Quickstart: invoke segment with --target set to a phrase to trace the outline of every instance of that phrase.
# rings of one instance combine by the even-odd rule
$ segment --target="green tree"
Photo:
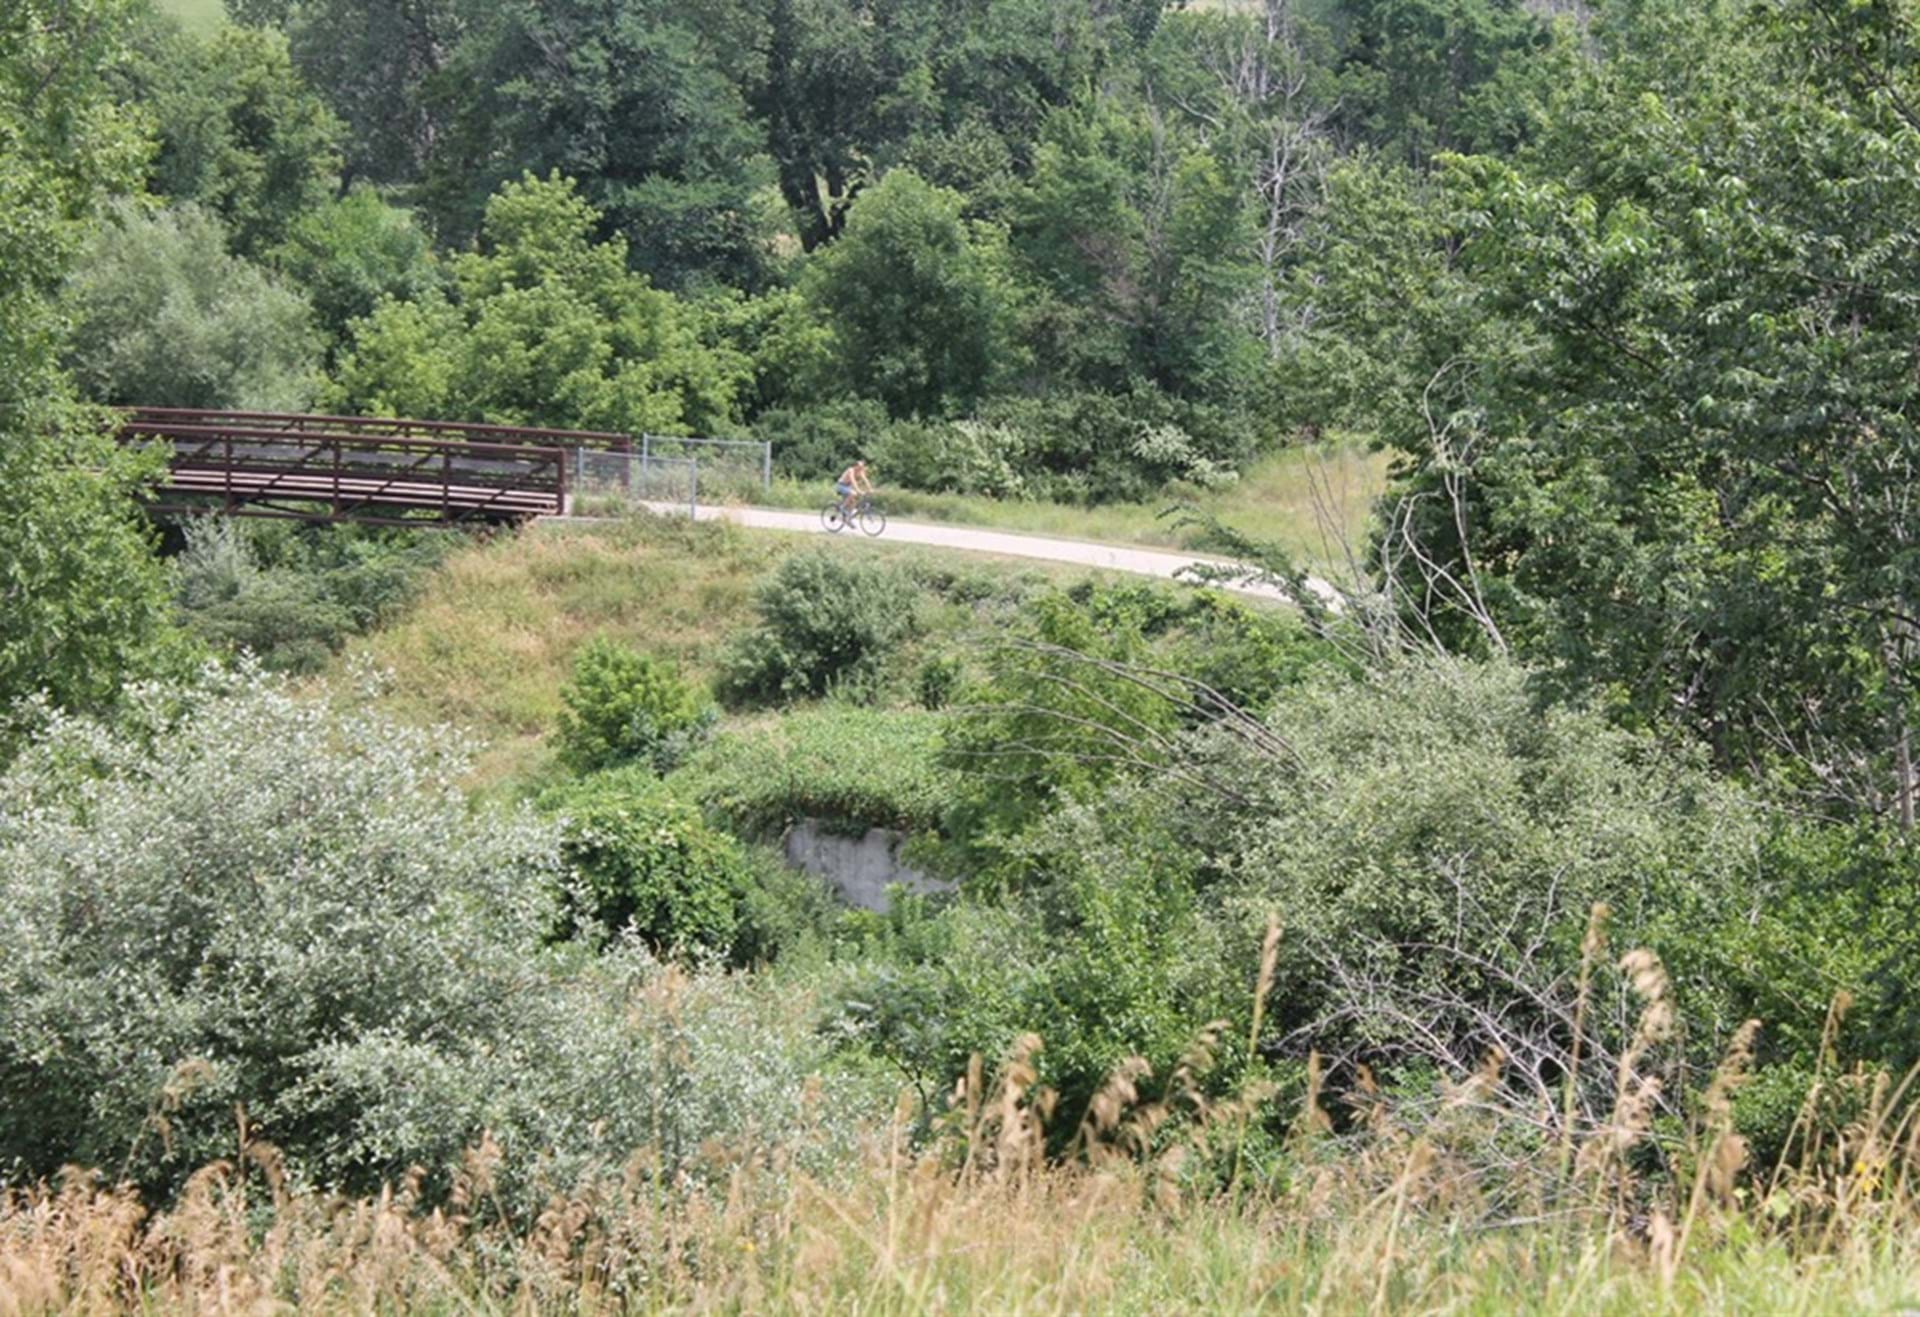
[[[77,406],[56,362],[64,327],[55,301],[60,283],[75,265],[99,197],[136,179],[142,155],[131,121],[112,101],[102,76],[122,58],[127,7],[113,0],[23,0],[0,12],[0,313],[0,615],[0,708],[34,692],[45,692],[58,707],[85,708],[114,700],[124,679],[150,671],[163,662],[172,642],[165,572],[152,551],[153,536],[131,496],[155,471],[154,460],[122,452],[106,434],[107,419]]]
[[[282,240],[297,219],[327,202],[339,184],[342,125],[293,68],[285,37],[274,31],[226,27],[204,40],[185,33],[171,20],[153,15],[140,24],[139,53],[126,74],[127,95],[152,117],[159,141],[146,178],[149,190],[177,202],[196,202],[215,212],[226,224],[235,251],[254,258]]]
[[[384,296],[407,302],[437,286],[442,276],[433,259],[430,240],[410,211],[386,203],[370,185],[360,184],[341,197],[304,212],[291,224],[286,241],[272,251],[271,262],[307,292],[319,325],[335,343],[343,337],[348,322],[370,315]]]
[[[751,79],[758,43],[750,9],[723,4],[687,6],[656,0],[513,0],[488,6],[456,50],[445,81],[462,86],[460,113],[434,151],[429,188],[444,236],[458,238],[471,231],[486,199],[501,183],[524,172],[558,171],[575,179],[607,229],[623,237],[632,264],[669,288],[711,279],[742,288],[759,283],[778,209],[763,138],[752,122],[739,82]]]
[[[1033,317],[1046,367],[1078,384],[1122,392],[1137,378],[1176,395],[1197,395],[1231,386],[1259,364],[1258,348],[1242,317],[1257,280],[1246,192],[1199,141],[1158,122],[1149,107],[1098,96],[1051,115],[1035,151],[1032,177],[1020,197],[1014,241],[1025,273],[1044,293],[1046,301]]]
[[[1552,30],[1535,7],[1520,0],[1348,0],[1336,12],[1345,39],[1339,55],[1343,119],[1350,132],[1409,163],[1422,164],[1445,151],[1497,151],[1514,146],[1525,122],[1525,102],[1553,66],[1541,57],[1552,45]]]
[[[284,29],[295,68],[348,128],[344,141],[346,178],[384,184],[408,184],[423,177],[434,145],[450,130],[466,89],[442,80],[471,18],[461,0],[227,0],[235,22]]]
[[[697,309],[628,270],[624,240],[594,241],[599,213],[579,195],[571,180],[529,178],[506,185],[488,205],[479,248],[451,260],[452,297],[434,290],[415,301],[383,300],[369,318],[351,324],[349,345],[341,351],[329,400],[339,408],[433,416],[457,415],[502,423],[663,432],[708,433],[731,422],[750,373],[744,357],[708,343],[708,325]]]
[[[1767,774],[1780,764],[1820,797],[1911,825],[1915,811],[1913,633],[1920,568],[1909,517],[1920,316],[1904,256],[1920,218],[1920,127],[1901,111],[1916,83],[1914,14],[1904,7],[1817,4],[1754,16],[1648,4],[1595,31],[1609,59],[1557,95],[1535,146],[1511,162],[1479,157],[1450,164],[1439,209],[1420,222],[1439,254],[1423,262],[1429,297],[1376,300],[1380,337],[1402,360],[1392,398],[1371,413],[1406,459],[1398,489],[1405,511],[1394,559],[1422,621],[1457,641],[1510,649],[1540,662],[1557,689],[1596,696],[1628,721],[1677,725],[1706,739],[1724,764]],[[1469,327],[1428,335],[1386,300]]]
[[[65,358],[89,396],[101,403],[297,411],[311,403],[319,382],[319,348],[305,299],[244,258],[228,254],[225,231],[216,217],[191,203],[155,213],[144,213],[134,202],[118,201],[92,239],[65,293],[76,326]]]
[[[1012,373],[1020,355],[1014,335],[1017,292],[1010,275],[1003,231],[963,218],[963,198],[902,169],[863,194],[841,239],[820,253],[806,273],[805,293],[832,329],[840,362],[855,390],[884,401],[895,416],[930,416],[966,411]]]
[[[780,187],[809,250],[840,237],[856,195],[898,166],[967,192],[976,219],[1005,200],[997,197],[1024,162],[1041,116],[1125,62],[1158,21],[1162,0],[1132,0],[1095,6],[1040,4],[1025,0],[870,4],[847,0],[774,0],[769,7],[765,79],[752,95],[779,171]]]

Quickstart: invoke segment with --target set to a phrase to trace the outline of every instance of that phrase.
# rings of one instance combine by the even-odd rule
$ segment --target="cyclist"
[[[864,459],[855,461],[836,478],[835,486],[843,516],[850,519],[853,514],[853,500],[860,495],[869,495],[874,491]]]

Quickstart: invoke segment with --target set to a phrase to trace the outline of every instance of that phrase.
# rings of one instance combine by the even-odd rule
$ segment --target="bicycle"
[[[885,514],[873,506],[869,497],[862,494],[849,514],[838,501],[827,506],[821,513],[822,527],[829,533],[837,533],[849,526],[857,524],[860,530],[870,537],[875,537],[884,532],[887,522]]]

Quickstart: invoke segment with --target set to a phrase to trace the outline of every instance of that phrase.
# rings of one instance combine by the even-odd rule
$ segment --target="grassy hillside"
[[[480,785],[495,785],[536,773],[546,757],[544,743],[563,707],[559,696],[576,649],[598,633],[672,661],[691,677],[709,680],[728,637],[751,624],[754,584],[783,557],[814,546],[812,537],[740,530],[729,525],[643,517],[600,525],[543,526],[482,541],[456,553],[425,581],[418,597],[399,620],[350,646],[347,659],[364,659],[392,675],[388,706],[410,721],[446,723],[472,730],[488,744],[475,773]],[[1082,569],[1039,567],[972,554],[951,556],[883,541],[844,540],[833,543],[834,553],[900,564],[920,576],[968,575],[973,594],[1020,588],[1018,583],[1085,578]],[[950,630],[969,623],[964,608],[933,609],[935,625]]]

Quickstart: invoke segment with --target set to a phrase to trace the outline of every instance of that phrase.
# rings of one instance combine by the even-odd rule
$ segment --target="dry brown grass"
[[[1512,1164],[1485,1154],[1526,1129],[1501,1102],[1498,1057],[1457,1083],[1417,1122],[1360,1083],[1346,1134],[1335,1138],[1312,1083],[1277,1156],[1248,1194],[1217,1174],[1253,1116],[1270,1121],[1272,1094],[1257,1083],[1233,1100],[1207,1099],[1198,1082],[1221,1035],[1211,1025],[1162,1083],[1138,1060],[1122,1065],[1079,1121],[1075,1155],[1062,1164],[1044,1156],[1046,1127],[1062,1115],[1033,1065],[1040,1039],[1024,1038],[990,1081],[977,1062],[959,1083],[933,1140],[913,1146],[905,1100],[843,1175],[823,1180],[788,1165],[778,1149],[728,1157],[712,1182],[662,1184],[640,1153],[623,1177],[551,1199],[541,1211],[512,1219],[493,1193],[501,1155],[486,1139],[468,1154],[445,1203],[423,1203],[414,1180],[373,1198],[346,1199],[289,1188],[274,1149],[238,1134],[235,1158],[204,1170],[169,1211],[149,1216],[134,1196],[72,1172],[58,1185],[0,1196],[0,1317],[49,1313],[710,1311],[803,1313],[1048,1312],[1850,1312],[1907,1306],[1920,1283],[1920,1144],[1905,1086],[1863,1071],[1848,1078],[1864,1105],[1846,1129],[1802,1134],[1792,1166],[1745,1178],[1726,1100],[1748,1065],[1753,1030],[1742,1030],[1688,1124],[1678,1171],[1656,1182],[1635,1169],[1635,1151],[1656,1138],[1644,1114],[1653,1077],[1640,1069],[1672,1024],[1663,970],[1638,951],[1621,961],[1643,995],[1641,1020],[1608,1117],[1577,1133],[1570,1166],[1545,1139],[1526,1169],[1525,1213],[1492,1206],[1511,1199]]]
[[[1669,1217],[1639,1223],[1598,1212],[1489,1227],[1439,1132],[1399,1135],[1356,1150],[1321,1146],[1304,1134],[1296,1173],[1236,1202],[1181,1177],[1183,1138],[1147,1157],[1119,1155],[1053,1168],[1036,1157],[1037,1102],[1016,1078],[963,1105],[974,1139],[914,1152],[899,1121],[877,1129],[859,1165],[835,1182],[798,1175],[774,1160],[742,1159],[730,1178],[707,1191],[665,1190],[636,1169],[623,1183],[553,1200],[533,1222],[509,1224],[488,1201],[494,1154],[484,1145],[471,1154],[451,1203],[428,1208],[408,1185],[369,1200],[287,1192],[269,1148],[206,1170],[173,1210],[149,1217],[130,1193],[101,1188],[84,1177],[0,1201],[0,1315],[149,1311],[205,1314],[403,1311],[997,1312],[1768,1311],[1856,1311],[1898,1303],[1920,1279],[1920,1212],[1904,1193],[1823,1205],[1846,1221],[1839,1231],[1766,1233],[1758,1213],[1728,1201],[1699,1211],[1692,1246],[1678,1249]]]

